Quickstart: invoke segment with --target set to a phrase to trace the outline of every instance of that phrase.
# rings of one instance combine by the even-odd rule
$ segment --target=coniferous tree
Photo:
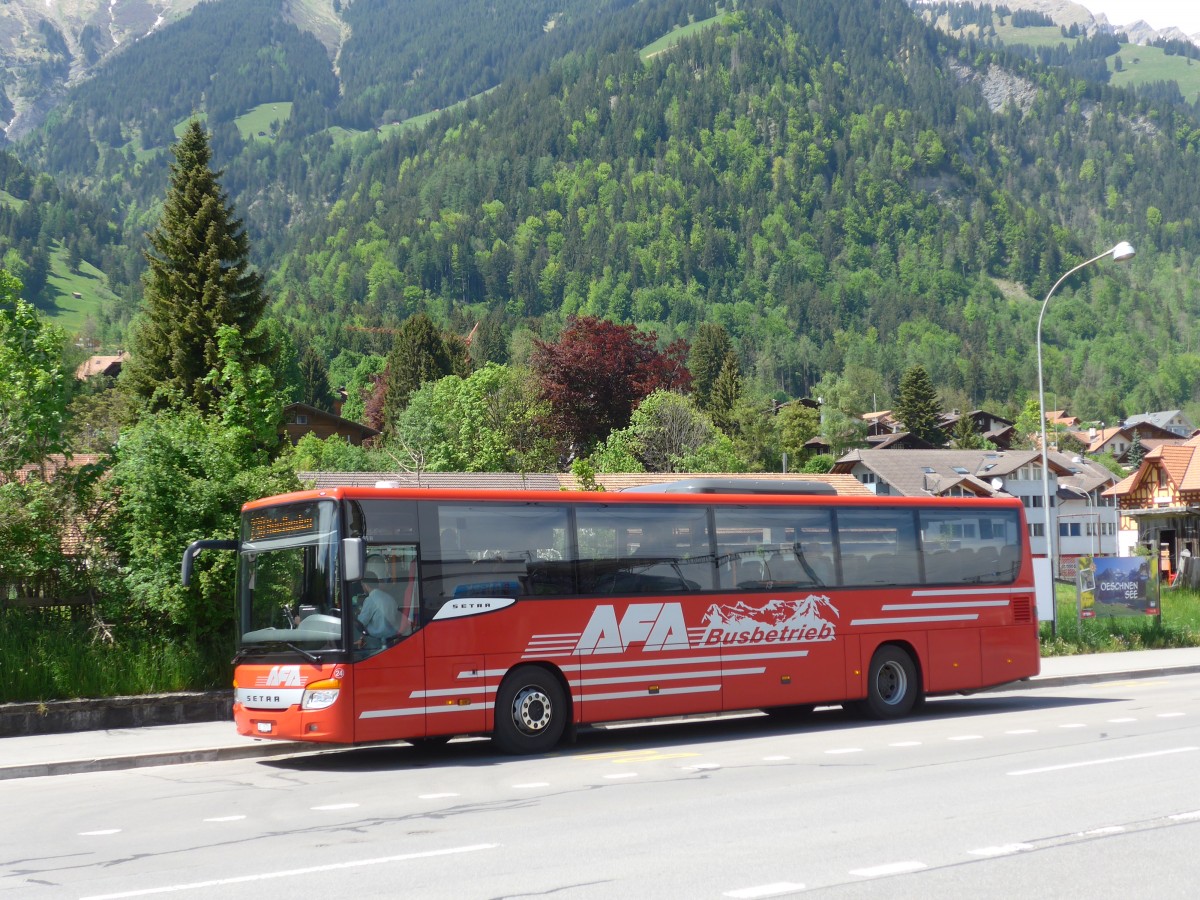
[[[261,321],[266,302],[261,276],[249,267],[247,235],[219,183],[221,172],[212,170],[208,136],[197,119],[192,121],[174,147],[169,190],[159,224],[149,235],[142,315],[134,333],[132,358],[124,373],[125,384],[135,393],[150,400],[153,408],[174,406],[182,401],[193,402],[203,413],[214,409],[224,389],[219,382],[205,377],[219,365],[218,329],[225,324],[234,327],[242,337],[242,363],[271,365],[275,347]]]
[[[726,363],[726,356],[734,350],[731,338],[722,324],[706,322],[700,325],[693,340],[688,359],[688,368],[692,375],[692,390],[698,406],[703,410],[712,411],[712,395],[713,387]]]
[[[1140,433],[1135,428],[1131,438],[1131,445],[1127,455],[1127,459],[1130,466],[1135,469],[1140,467],[1145,451],[1140,437]]]
[[[331,413],[334,406],[334,397],[330,388],[328,367],[325,358],[312,347],[307,347],[300,358],[299,365],[302,388],[301,402]]]
[[[718,375],[709,390],[709,411],[715,424],[728,435],[733,429],[735,408],[741,395],[741,380],[740,367],[736,353],[731,350],[726,354]]]
[[[368,404],[367,417],[369,424],[381,430],[393,431],[412,394],[425,382],[437,380],[451,374],[464,374],[459,344],[451,347],[444,336],[425,313],[419,313],[404,321],[397,333],[394,345],[388,356],[385,373],[377,385],[373,402]]]
[[[975,428],[974,422],[970,415],[962,414],[955,424],[951,434],[951,439],[956,449],[984,449],[988,442]]]
[[[900,382],[899,399],[896,409],[897,417],[909,433],[934,445],[939,445],[944,442],[944,436],[939,426],[939,419],[942,412],[936,391],[924,367],[917,365],[906,371]]]

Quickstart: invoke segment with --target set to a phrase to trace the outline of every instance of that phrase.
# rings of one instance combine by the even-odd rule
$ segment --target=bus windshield
[[[247,511],[243,516],[238,573],[239,648],[291,648],[307,655],[315,651],[343,650],[346,645],[338,564],[337,506],[332,501],[313,501]]]

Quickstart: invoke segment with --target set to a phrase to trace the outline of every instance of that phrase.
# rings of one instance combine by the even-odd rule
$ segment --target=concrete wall
[[[91,700],[87,699],[30,703],[0,704],[0,737],[139,727],[143,726],[215,721],[232,721],[232,690],[163,694]]]

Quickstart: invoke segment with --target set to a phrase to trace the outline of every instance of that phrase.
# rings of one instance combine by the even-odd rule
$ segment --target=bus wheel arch
[[[873,653],[867,671],[867,697],[858,703],[858,709],[867,716],[878,719],[893,719],[902,718],[921,706],[924,700],[923,680],[918,655],[913,647],[905,642],[882,643]]]
[[[573,719],[570,690],[561,672],[555,667],[530,663],[515,667],[504,676],[497,691],[494,712],[493,742],[506,752],[513,754],[529,754],[547,752],[558,744]]]

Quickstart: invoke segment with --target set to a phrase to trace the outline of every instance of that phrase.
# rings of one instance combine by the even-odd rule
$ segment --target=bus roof
[[[663,503],[700,504],[752,503],[771,505],[795,504],[812,505],[830,504],[851,507],[914,507],[977,506],[1008,507],[1021,505],[1019,498],[966,498],[847,495],[823,491],[805,492],[792,489],[787,492],[721,491],[676,490],[570,491],[440,488],[341,485],[286,494],[250,501],[242,507],[246,510],[323,499],[335,500],[400,499],[464,502],[579,503],[628,504]]]

